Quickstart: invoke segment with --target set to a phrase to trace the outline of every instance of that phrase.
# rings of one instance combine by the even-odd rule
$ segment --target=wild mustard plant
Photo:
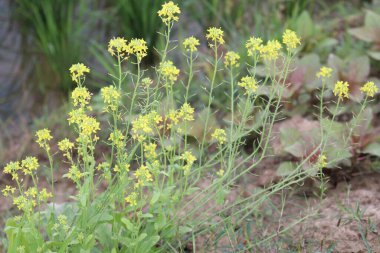
[[[38,145],[45,150],[49,159],[51,179],[51,191],[37,186],[42,173],[37,158],[27,156],[24,160],[9,162],[4,169],[5,174],[10,174],[15,184],[6,186],[2,191],[5,196],[12,197],[15,205],[20,211],[20,216],[9,218],[6,228],[9,252],[16,252],[21,248],[26,252],[155,252],[183,251],[186,243],[192,240],[194,245],[198,237],[223,227],[229,217],[234,219],[233,225],[240,226],[272,195],[304,180],[313,174],[302,169],[305,164],[313,163],[312,169],[322,170],[330,164],[325,151],[331,131],[323,130],[320,144],[301,161],[293,172],[268,188],[239,198],[232,202],[225,201],[233,185],[237,185],[246,174],[253,170],[268,156],[273,127],[281,112],[282,98],[290,65],[300,44],[300,38],[292,31],[286,30],[281,41],[271,40],[265,43],[261,38],[251,37],[246,44],[248,56],[253,58],[254,64],[247,76],[237,72],[241,57],[236,52],[230,51],[224,54],[224,69],[220,69],[221,62],[220,46],[226,43],[222,29],[213,27],[207,29],[206,36],[213,58],[213,68],[207,88],[208,94],[205,118],[201,119],[202,132],[199,136],[191,135],[192,128],[199,127],[197,113],[188,100],[190,87],[194,78],[193,71],[199,40],[191,36],[182,43],[188,62],[188,71],[179,70],[170,58],[170,33],[181,12],[176,4],[170,2],[163,5],[158,13],[166,27],[164,34],[165,46],[160,53],[161,61],[156,68],[156,77],[147,77],[141,63],[148,51],[144,39],[125,39],[120,37],[111,39],[108,45],[108,52],[117,59],[117,75],[111,77],[110,84],[99,91],[103,102],[103,111],[110,127],[101,129],[105,122],[100,122],[92,110],[92,95],[85,85],[85,77],[91,70],[83,64],[76,64],[69,70],[77,87],[71,94],[72,111],[68,115],[68,122],[76,136],[74,140],[65,139],[58,141],[59,154],[54,153],[51,146],[55,140],[48,129],[39,130],[36,135]],[[224,71],[228,79],[230,104],[228,109],[231,116],[225,126],[216,126],[211,122],[213,95],[219,81],[216,77],[218,71]],[[56,167],[76,188],[76,192],[62,208],[56,207],[54,197],[54,171]],[[174,88],[182,78],[182,73],[187,73],[184,103],[175,95]],[[338,96],[337,109],[341,100],[348,96],[348,83],[338,82],[333,93]],[[256,65],[267,63],[267,76],[262,79],[256,76]],[[361,88],[368,98],[378,91],[370,82]],[[101,157],[97,157],[98,142],[104,142],[109,148]],[[126,60],[137,66],[137,73],[124,71]],[[327,83],[331,70],[322,68],[319,75]],[[259,136],[257,142],[248,144],[246,137],[253,133]],[[260,128],[247,128],[246,123],[252,120],[259,121]],[[34,187],[26,187],[25,177],[32,177]],[[170,101],[170,107],[161,108],[159,99]],[[324,84],[321,90],[321,122],[323,111]],[[246,154],[242,149],[242,145],[250,145],[253,151]],[[257,91],[262,87],[268,88],[267,95],[259,95]],[[200,185],[205,178],[212,180],[205,188]],[[130,104],[125,107],[123,98],[127,98]],[[337,110],[330,121],[334,120]],[[52,199],[52,205],[46,203]],[[126,92],[128,86],[133,88]]]

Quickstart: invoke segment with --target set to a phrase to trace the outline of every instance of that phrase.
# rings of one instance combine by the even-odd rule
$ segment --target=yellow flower
[[[192,166],[197,159],[196,158],[191,152],[187,151],[186,151],[181,155],[181,159],[185,161],[186,163],[183,168],[185,175],[188,175]]]
[[[225,172],[224,169],[220,169],[216,174],[220,177],[224,177],[223,176]]]
[[[360,88],[360,90],[361,92],[366,94],[367,96],[372,97],[378,92],[378,88],[377,87],[374,83],[375,82],[370,81],[366,83],[365,83],[363,87]]]
[[[174,66],[173,62],[171,61],[165,61],[160,63],[159,71],[160,71],[164,78],[166,78],[172,82],[174,82],[177,80],[180,70]]]
[[[79,85],[80,81],[80,78],[84,76],[85,73],[89,73],[90,71],[91,70],[82,63],[77,63],[72,65],[69,70],[71,74],[72,80],[78,83]]]
[[[10,186],[11,185],[6,185],[6,187],[2,190],[2,194],[6,197],[10,196],[9,195],[10,192],[12,195],[13,195],[16,189],[15,188]]]
[[[49,142],[52,138],[51,133],[50,135],[50,130],[46,129],[42,129],[42,130],[37,131],[36,135],[37,139],[36,141],[41,148],[49,149],[48,148],[48,140]]]
[[[113,86],[109,86],[107,87],[103,87],[101,90],[101,94],[103,101],[106,105],[106,111],[110,111],[112,112],[116,111],[120,102],[121,95],[119,91]]]
[[[272,41],[268,41],[266,45],[262,47],[261,46],[260,52],[263,58],[267,60],[275,60],[278,58],[280,49],[281,49],[281,44],[276,40],[270,40]]]
[[[263,46],[262,43],[263,42],[261,38],[259,38],[251,37],[251,39],[250,37],[246,43],[246,47],[248,52],[248,56],[252,56],[255,55],[255,52],[260,51]]]
[[[240,82],[238,82],[238,86],[240,86],[245,89],[245,94],[251,94],[257,91],[258,88],[257,83],[257,82],[254,77],[250,76],[246,76],[242,78]]]
[[[58,143],[58,147],[60,151],[65,152],[71,150],[74,146],[75,145],[66,138],[62,140]]]
[[[86,115],[83,108],[80,108],[73,110],[69,112],[69,116],[68,120],[69,124],[70,125],[74,123],[79,125],[82,121],[85,116],[86,118]]]
[[[133,192],[125,198],[125,201],[131,205],[131,206],[135,206],[137,205],[137,201],[138,195],[136,192]]]
[[[222,145],[226,142],[227,138],[226,139],[226,134],[225,130],[221,129],[216,129],[212,135],[212,138],[217,141],[220,145]]]
[[[319,69],[321,70],[315,75],[319,78],[327,78],[331,77],[332,72],[333,70],[332,68],[328,68],[328,67],[323,66]]]
[[[129,44],[130,49],[133,54],[135,54],[138,60],[138,61],[142,61],[140,60],[147,55],[147,52],[148,48],[144,39],[132,39]]]
[[[153,111],[148,114],[144,115],[139,115],[139,117],[132,122],[132,138],[141,142],[146,139],[146,135],[150,135],[154,133],[154,129],[158,129],[159,127],[160,122],[162,122],[162,118],[157,112]]]
[[[83,175],[84,174],[80,172],[80,171],[76,165],[72,165],[69,170],[68,175],[67,173],[67,177],[75,182],[77,182]]]
[[[166,25],[168,25],[171,23],[169,22],[178,21],[179,17],[178,16],[181,12],[179,7],[171,1],[170,2],[164,3],[162,6],[161,10],[157,11],[159,16]]]
[[[224,64],[228,67],[238,67],[239,65],[240,56],[235,52],[231,51],[227,52],[224,58]]]
[[[319,155],[317,163],[317,167],[321,169],[326,167],[327,165],[327,158],[326,156],[322,154],[323,155]]]
[[[223,38],[224,32],[219,28],[213,27],[208,28],[206,38],[206,39],[210,41],[209,45],[210,45],[211,48],[212,46],[213,48],[214,44],[218,44],[223,45],[225,42]]]
[[[200,44],[198,39],[197,39],[193,36],[190,37],[185,39],[183,43],[184,48],[188,51],[193,52],[197,51],[197,46],[199,46],[199,44]]]
[[[184,104],[183,104],[179,111],[178,116],[184,120],[185,121],[193,121],[194,119],[194,108],[191,107],[190,104],[186,103]]]
[[[137,188],[145,185],[149,182],[153,181],[152,175],[151,174],[148,169],[145,165],[141,165],[135,172],[134,174],[137,180],[137,182],[135,186]]]
[[[147,77],[145,79],[144,77],[141,81],[142,84],[145,89],[147,89],[153,84],[153,80],[151,78]]]
[[[49,192],[45,189],[47,188],[43,188],[40,192],[40,200],[43,201],[47,201],[48,199],[53,197],[52,193]]]
[[[144,143],[144,145],[145,157],[149,160],[155,160],[157,157],[156,150],[155,152],[157,145],[154,143],[150,143],[148,144]]]
[[[100,125],[98,121],[94,118],[93,117],[85,116],[82,121],[79,125],[80,131],[81,129],[81,134],[86,135],[84,136],[89,136],[92,134],[96,134],[97,131],[100,130]]]
[[[113,145],[120,149],[124,146],[124,140],[125,138],[121,131],[118,129],[115,130],[115,131],[111,133],[109,138],[107,139],[110,140],[112,142],[112,146]]]
[[[73,91],[71,96],[73,100],[73,105],[76,106],[84,107],[89,103],[91,96],[91,94],[86,87],[76,87]]]
[[[14,162],[12,161],[8,163],[4,168],[3,172],[6,174],[11,174],[15,173],[19,170],[21,169],[20,163],[18,161]]]
[[[344,97],[348,98],[349,88],[348,89],[349,85],[348,82],[347,82],[340,81],[336,82],[333,93],[334,93],[334,95],[339,97],[341,99],[345,98]]]
[[[287,47],[288,51],[292,50],[296,48],[297,48],[297,46],[301,44],[300,39],[294,31],[288,29],[284,32],[283,37],[283,42]]]
[[[25,175],[31,175],[33,171],[36,171],[38,169],[39,165],[38,161],[36,157],[26,157],[23,161],[22,159],[21,166],[23,167],[23,171]]]
[[[119,37],[118,37],[110,40],[108,44],[108,52],[113,56],[115,56],[122,57],[126,59],[131,52],[131,49],[127,43],[127,40],[123,38]]]

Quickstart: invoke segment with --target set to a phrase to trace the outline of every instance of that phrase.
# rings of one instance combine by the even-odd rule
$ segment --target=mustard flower
[[[321,154],[322,155],[319,155],[317,163],[317,168],[321,169],[326,167],[327,165],[327,157],[325,155]]]
[[[129,45],[131,52],[131,53],[135,54],[138,60],[138,61],[142,61],[140,60],[147,55],[147,52],[148,48],[144,39],[132,39],[129,44]]]
[[[338,98],[343,99],[344,97],[348,98],[349,96],[348,97],[349,90],[349,86],[348,82],[339,81],[337,82],[336,82],[333,93],[335,94],[333,95],[340,97]]]
[[[184,48],[188,51],[190,52],[194,52],[197,51],[197,48],[200,44],[198,39],[197,39],[193,36],[186,38],[183,43]]]
[[[151,78],[147,77],[145,79],[144,77],[141,81],[142,85],[145,89],[147,89],[153,84],[153,80]]]
[[[103,101],[106,106],[106,111],[115,112],[117,109],[120,102],[121,95],[119,91],[113,86],[109,86],[107,87],[103,87],[101,90],[101,94]]]
[[[71,150],[74,146],[74,144],[73,143],[69,141],[70,140],[66,138],[64,139],[59,142],[58,143],[58,147],[60,151],[65,152]]]
[[[190,104],[186,103],[185,104],[184,103],[180,109],[178,114],[180,118],[181,118],[185,121],[193,121],[194,119],[194,108],[192,108]]]
[[[119,129],[116,129],[115,131],[111,133],[108,139],[110,141],[111,141],[114,146],[120,149],[124,146],[124,143],[125,137]]]
[[[170,110],[166,118],[166,122],[168,122],[167,124],[167,128],[170,129],[174,126],[178,125],[181,118],[180,119],[179,111],[171,110]]]
[[[230,67],[238,67],[239,65],[240,56],[235,52],[231,51],[230,51],[228,52],[227,52],[224,58],[224,62],[225,66]]]
[[[72,165],[69,170],[68,174],[67,175],[68,178],[75,182],[77,182],[83,175],[76,165]]]
[[[135,172],[134,174],[137,180],[137,182],[135,185],[136,188],[141,187],[145,185],[149,182],[152,182],[153,180],[152,176],[148,169],[145,165],[141,165]]]
[[[321,70],[315,75],[319,78],[327,78],[331,77],[331,76],[333,69],[325,66],[323,66],[319,69]]]
[[[186,151],[181,155],[181,159],[185,161],[186,163],[183,168],[185,175],[188,175],[192,166],[197,159],[196,158],[191,152],[187,151]]]
[[[154,143],[148,143],[150,144],[144,143],[144,147],[145,157],[149,160],[151,161],[156,159],[157,157],[156,151],[157,145]]]
[[[83,108],[80,108],[70,111],[68,115],[69,115],[68,119],[69,125],[73,124],[77,124],[79,125],[82,121],[85,116],[86,118],[86,116],[85,112]]]
[[[174,21],[178,21],[179,17],[178,16],[181,12],[179,7],[171,1],[163,4],[161,9],[158,12],[159,17],[160,17],[165,24],[168,25],[172,22]]]
[[[47,201],[48,199],[53,197],[52,193],[47,191],[46,188],[43,188],[40,192],[39,196],[41,201]]]
[[[249,38],[245,45],[248,52],[248,56],[252,56],[256,54],[255,53],[260,51],[263,46],[262,43],[263,42],[261,38],[252,37],[250,38]]]
[[[2,191],[3,196],[7,197],[10,195],[8,194],[12,194],[13,195],[16,189],[15,188],[10,186],[11,185],[6,185],[6,186]]]
[[[23,168],[20,166],[20,162],[16,161],[16,162],[11,161],[5,166],[3,171],[5,174],[9,174],[12,175],[12,180],[18,180],[18,176],[17,172]]]
[[[216,173],[219,177],[223,177],[225,172],[224,169],[218,169],[220,170]]]
[[[212,135],[211,137],[215,140],[221,145],[222,145],[227,141],[226,134],[225,130],[221,129],[216,129]]]
[[[93,134],[96,134],[97,131],[100,130],[100,125],[98,121],[94,118],[93,117],[85,116],[82,121],[81,123],[80,121],[79,127],[81,131],[81,135],[89,136]]]
[[[71,74],[72,80],[78,83],[79,85],[80,80],[84,75],[85,73],[89,73],[90,71],[91,70],[82,63],[77,63],[72,65],[69,70]]]
[[[140,116],[136,119],[132,121],[132,138],[141,142],[145,139],[147,135],[151,135],[154,133],[154,129],[158,129],[159,125],[162,121],[162,118],[157,112],[153,111],[148,114],[144,115],[138,115]]]
[[[247,94],[248,95],[256,92],[258,88],[256,79],[254,77],[250,76],[245,76],[238,82],[238,86],[239,86],[245,89],[245,94]]]
[[[22,159],[21,165],[23,169],[24,174],[26,175],[30,175],[39,168],[39,163],[36,157],[26,157],[23,161]]]
[[[209,27],[206,34],[206,39],[210,41],[209,45],[211,46],[209,47],[213,47],[215,43],[216,44],[223,45],[225,42],[223,38],[224,32],[219,28],[213,27]]]
[[[366,96],[372,97],[378,92],[378,88],[377,87],[374,83],[375,82],[370,81],[366,83],[360,88],[360,90],[361,92],[366,94]]]
[[[297,46],[301,44],[300,39],[294,31],[287,29],[284,33],[282,39],[283,37],[283,43],[287,46],[287,50],[290,51],[296,48],[297,48]]]
[[[71,95],[71,96],[73,100],[73,105],[76,106],[84,107],[89,104],[90,98],[91,98],[91,94],[86,87],[76,87],[73,91]]]
[[[127,59],[129,54],[132,52],[130,47],[127,43],[127,40],[121,37],[117,37],[110,40],[108,44],[108,52],[113,56],[124,57],[122,58]]]
[[[48,144],[48,143],[52,138],[50,130],[49,130],[45,128],[45,129],[40,130],[36,132],[37,141],[36,139],[36,141],[41,148],[49,149]]]
[[[160,63],[159,70],[163,76],[163,77],[168,79],[169,81],[174,82],[177,80],[180,70],[174,66],[173,62],[171,61],[165,61]]]
[[[125,196],[125,201],[131,205],[132,206],[136,206],[137,204],[138,194],[136,192],[132,192],[131,194],[126,197]]]
[[[268,41],[266,45],[261,48],[260,51],[262,57],[267,60],[275,60],[278,58],[281,47],[281,44],[276,40],[270,40],[272,41]]]

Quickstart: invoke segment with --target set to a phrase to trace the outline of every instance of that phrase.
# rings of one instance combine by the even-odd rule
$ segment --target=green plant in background
[[[67,92],[71,90],[72,84],[67,75],[67,70],[71,64],[83,58],[82,56],[86,47],[84,42],[86,41],[85,33],[88,32],[87,26],[88,22],[85,18],[85,13],[88,9],[87,1],[79,1],[69,0],[65,1],[53,0],[15,0],[15,18],[20,21],[24,30],[26,41],[32,40],[32,44],[37,46],[37,52],[39,55],[36,66],[40,79],[43,83],[42,89],[53,88],[57,88],[55,85],[60,89]]]
[[[364,21],[364,25],[361,27],[349,29],[348,32],[355,37],[366,42],[370,43],[371,47],[368,51],[368,55],[374,59],[376,60],[380,60],[380,15],[370,10],[367,10],[366,13]]]
[[[329,88],[326,83],[332,71],[321,71],[319,76],[323,80],[320,91],[319,124],[323,125],[309,149],[280,181],[265,189],[258,190],[230,201],[227,197],[240,180],[258,166],[269,155],[271,142],[276,130],[273,125],[281,118],[288,77],[301,42],[295,31],[287,30],[283,33],[282,42],[274,39],[266,42],[257,37],[251,37],[245,45],[254,64],[247,73],[241,74],[237,67],[243,64],[241,56],[232,50],[222,57],[220,49],[226,43],[223,30],[215,27],[208,28],[205,36],[212,53],[210,77],[203,87],[208,98],[203,110],[196,114],[194,108],[189,104],[190,88],[194,83],[195,62],[203,60],[198,55],[199,40],[194,37],[187,38],[183,44],[188,62],[186,71],[176,67],[172,60],[172,52],[176,45],[171,39],[172,30],[182,11],[174,2],[167,2],[157,13],[163,24],[163,48],[158,51],[160,62],[155,69],[155,75],[151,76],[142,63],[148,52],[147,42],[142,39],[117,37],[109,40],[108,51],[117,63],[109,85],[100,90],[105,122],[98,121],[102,117],[93,113],[92,96],[85,84],[86,76],[91,72],[88,67],[80,63],[72,65],[70,69],[71,78],[77,86],[71,94],[72,109],[69,113],[68,122],[76,136],[73,140],[66,138],[56,141],[48,129],[38,130],[35,140],[47,155],[51,193],[39,184],[42,164],[36,157],[27,157],[21,161],[12,161],[5,166],[4,172],[12,177],[14,184],[6,186],[2,191],[4,195],[11,197],[20,214],[7,220],[6,228],[8,252],[155,252],[184,251],[188,243],[193,244],[193,252],[217,250],[214,242],[204,241],[201,249],[197,249],[203,236],[218,231],[218,236],[229,238],[229,247],[241,251],[259,250],[261,245],[274,236],[243,235],[244,240],[255,238],[248,244],[239,244],[239,234],[231,235],[235,228],[250,226],[249,218],[260,211],[262,206],[271,196],[305,180],[326,168],[336,164],[339,157],[330,153],[335,119],[343,102],[348,96],[348,82],[337,81],[333,91],[336,102],[331,118],[326,115],[323,97]],[[64,176],[75,186],[76,192],[71,201],[59,207],[55,201],[55,168],[68,171]],[[226,89],[215,80],[218,73],[226,79],[222,82],[228,84],[226,110],[230,113],[222,126],[215,119],[212,105],[216,89]],[[360,89],[366,96],[357,118],[362,114],[369,100],[378,89],[369,81]],[[99,157],[96,152],[100,142],[104,142],[109,148]],[[257,76],[257,63],[266,62],[263,77]],[[260,128],[246,127],[248,122],[255,120],[260,115]],[[246,139],[253,131],[259,136],[256,143],[247,143]],[[182,81],[186,89],[186,94],[178,94],[176,86]],[[342,132],[343,140],[349,140],[353,132],[350,127],[349,134]],[[132,72],[124,70],[127,63],[135,65]],[[249,144],[253,150],[248,154],[241,149]],[[53,151],[53,142],[57,142],[59,154]],[[100,139],[100,131],[106,132],[108,137]],[[284,228],[273,233],[277,235],[288,230]],[[267,89],[266,94],[259,94],[258,89]],[[124,86],[131,86],[131,91],[125,92]],[[206,186],[201,186],[205,179],[209,181]],[[303,137],[295,133],[297,141]],[[129,101],[128,105],[123,103],[124,98]]]

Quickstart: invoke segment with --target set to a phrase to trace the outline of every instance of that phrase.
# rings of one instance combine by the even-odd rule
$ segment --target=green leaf
[[[348,33],[359,39],[370,43],[375,42],[380,40],[379,35],[380,29],[371,27],[360,27],[358,28],[353,28],[348,30]]]
[[[373,58],[373,59],[378,60],[380,61],[380,51],[368,51],[368,55]]]
[[[135,232],[135,227],[131,222],[130,220],[124,217],[121,220],[122,223],[126,226],[127,230],[128,230],[133,233]]]
[[[153,193],[153,195],[150,202],[151,204],[152,205],[156,203],[160,197],[161,193],[156,191]]]
[[[363,151],[363,153],[365,153],[375,156],[380,157],[380,143],[372,143],[368,145]]]
[[[303,11],[301,15],[299,17],[297,21],[297,32],[301,38],[305,39],[310,37],[314,34],[315,30],[315,26],[313,21],[310,15],[307,11]]]
[[[295,163],[288,161],[284,162],[282,162],[277,169],[276,173],[278,174],[276,175],[283,177],[291,174],[296,168],[297,167]]]
[[[366,27],[376,27],[380,28],[380,15],[370,10],[367,10],[364,23]]]

